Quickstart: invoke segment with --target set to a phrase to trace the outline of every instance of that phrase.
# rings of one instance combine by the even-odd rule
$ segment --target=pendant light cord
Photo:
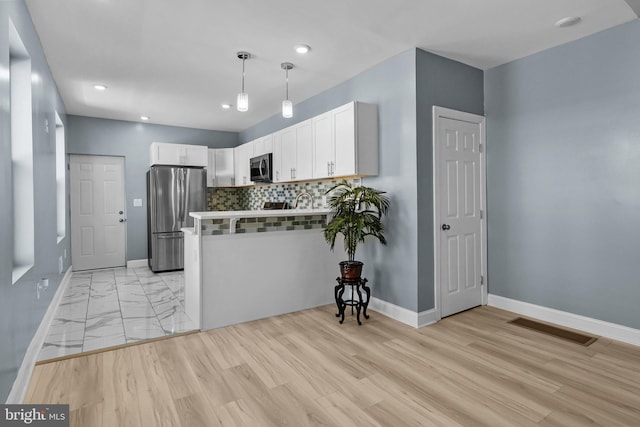
[[[289,99],[288,96],[288,68],[285,69],[286,75],[286,98],[284,99],[288,100]]]
[[[243,93],[245,92],[244,88],[245,74],[245,58],[243,58],[242,61],[242,85],[241,92]]]

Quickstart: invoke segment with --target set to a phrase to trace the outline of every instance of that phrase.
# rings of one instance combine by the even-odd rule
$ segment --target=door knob
[[[443,224],[441,228],[445,231],[450,230],[450,225],[446,224]]]
[[[123,211],[121,211],[117,212],[121,215],[123,214]]]
[[[126,221],[126,219],[121,219],[123,218],[119,219],[119,222],[122,223]]]

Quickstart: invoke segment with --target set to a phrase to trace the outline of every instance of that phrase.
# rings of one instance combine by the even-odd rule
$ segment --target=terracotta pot
[[[360,279],[363,265],[363,263],[359,261],[343,261],[339,263],[341,275],[342,279],[346,281],[354,281]]]

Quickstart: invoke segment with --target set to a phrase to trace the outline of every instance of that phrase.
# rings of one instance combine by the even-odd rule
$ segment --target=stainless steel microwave
[[[272,153],[268,153],[263,155],[257,156],[250,159],[250,180],[254,182],[271,183],[272,181]]]

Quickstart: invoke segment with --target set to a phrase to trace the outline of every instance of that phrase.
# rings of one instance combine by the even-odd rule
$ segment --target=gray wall
[[[376,177],[363,179],[363,184],[388,192],[392,200],[391,210],[386,221],[388,245],[368,244],[357,252],[356,257],[366,262],[363,273],[371,282],[374,296],[411,310],[417,311],[417,248],[416,143],[416,124],[415,49],[411,49],[376,66],[339,85],[302,102],[294,105],[294,117],[287,122],[278,114],[240,133],[242,143],[273,132],[354,100],[378,104],[380,174]]]
[[[432,106],[439,106],[484,116],[483,71],[461,63],[421,50],[417,49],[416,65],[417,69],[417,155],[420,166],[420,171],[417,177],[418,219],[418,312],[434,308],[434,256],[433,211],[433,151]]]
[[[211,148],[224,148],[238,146],[238,134],[234,132],[226,132],[122,121],[68,115],[68,153],[75,154],[121,156],[125,157],[125,185],[127,217],[127,260],[147,259],[146,190],[146,173],[149,167],[149,147],[152,142],[162,142],[205,145]],[[143,207],[133,207],[134,198],[143,198]]]
[[[58,257],[63,256],[65,248],[68,255],[70,249],[68,237],[57,243],[56,209],[55,139],[55,110],[60,114],[62,121],[66,123],[65,111],[52,78],[38,38],[23,0],[0,0],[0,232],[0,401],[4,402],[9,393],[28,346],[38,327],[46,310],[62,279],[58,272]],[[13,245],[12,240],[12,211],[10,101],[8,19],[14,23],[31,58],[33,80],[32,87],[35,225],[35,266],[12,286]],[[49,287],[37,301],[35,286],[40,278],[49,278]],[[49,133],[45,133],[45,119],[49,122]],[[64,271],[69,267],[69,256],[64,262]],[[67,218],[67,236],[70,227]]]
[[[637,20],[577,41],[486,71],[485,82],[487,127],[488,195],[489,291],[494,294],[640,329],[638,305],[640,299],[640,68],[640,21]]]

